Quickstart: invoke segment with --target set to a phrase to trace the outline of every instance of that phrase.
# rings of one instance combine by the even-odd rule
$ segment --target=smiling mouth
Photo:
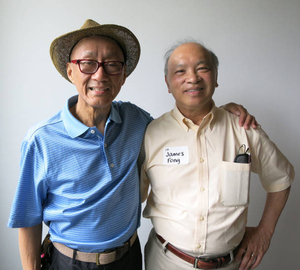
[[[199,89],[194,89],[186,90],[183,92],[198,92],[204,89],[205,88],[197,88]]]
[[[94,91],[107,91],[110,89],[108,88],[101,88],[93,87],[89,87],[89,90]]]

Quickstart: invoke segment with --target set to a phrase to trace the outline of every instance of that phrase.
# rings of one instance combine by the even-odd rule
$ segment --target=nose
[[[97,71],[93,74],[92,75],[92,79],[100,81],[107,80],[108,78],[108,74],[106,74],[106,72],[104,70],[103,66],[100,66]]]
[[[201,80],[201,76],[198,76],[200,75],[195,72],[197,71],[191,70],[190,70],[187,75],[187,82],[189,83],[193,83],[193,84],[197,83]]]

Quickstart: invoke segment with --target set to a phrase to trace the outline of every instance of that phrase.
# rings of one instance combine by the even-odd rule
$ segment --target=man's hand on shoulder
[[[232,102],[219,107],[231,112],[230,113],[237,115],[238,117],[239,115],[239,125],[247,130],[248,130],[250,126],[255,129],[259,126],[254,116],[248,113],[247,109],[240,105]]]

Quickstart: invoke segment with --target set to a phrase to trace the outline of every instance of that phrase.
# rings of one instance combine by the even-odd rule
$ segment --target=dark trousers
[[[51,266],[49,270],[120,270],[142,270],[142,257],[139,239],[137,238],[134,244],[130,248],[128,252],[120,259],[112,263],[105,265],[98,266],[96,263],[90,263],[78,261],[68,257],[62,254],[54,248],[51,259]]]

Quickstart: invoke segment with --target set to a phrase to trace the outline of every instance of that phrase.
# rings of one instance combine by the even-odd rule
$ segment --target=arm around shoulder
[[[255,129],[259,126],[254,116],[248,113],[247,109],[240,105],[232,102],[221,106],[219,107],[222,108],[227,111],[239,117],[239,125],[247,130],[251,127]]]

